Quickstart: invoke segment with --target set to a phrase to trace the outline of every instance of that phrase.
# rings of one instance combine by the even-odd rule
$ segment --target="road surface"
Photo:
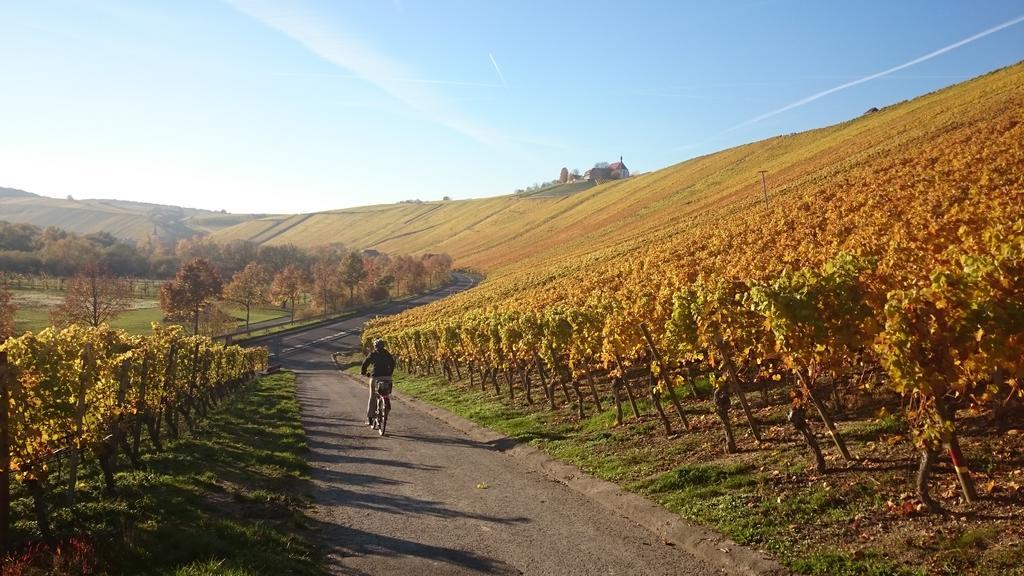
[[[678,548],[663,543],[658,536],[507,455],[490,443],[477,441],[396,398],[388,427],[389,436],[382,438],[365,425],[367,390],[365,383],[335,370],[329,354],[342,348],[358,346],[359,328],[366,317],[350,319],[302,333],[276,338],[276,361],[297,373],[302,416],[308,441],[318,532],[328,550],[331,573],[351,575],[488,574],[589,575],[709,575],[719,573]],[[413,305],[436,299],[437,295],[413,301]],[[470,277],[459,277],[461,287],[469,285]]]

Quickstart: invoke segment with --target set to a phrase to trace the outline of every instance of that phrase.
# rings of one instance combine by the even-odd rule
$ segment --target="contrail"
[[[492,53],[489,53],[489,57],[501,81],[501,85],[507,85],[505,78],[497,62]]]
[[[804,98],[772,111],[766,113],[727,129],[723,133],[732,131],[761,121],[801,106],[842,90],[882,77],[931,59],[950,51],[1017,24],[1024,22],[1024,15],[1015,18],[917,58],[877,73],[850,81]]]

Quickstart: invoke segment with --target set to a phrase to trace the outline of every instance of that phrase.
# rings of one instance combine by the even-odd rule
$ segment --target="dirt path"
[[[329,548],[333,574],[617,574],[624,575],[657,574],[709,575],[718,573],[679,549],[662,542],[654,533],[625,519],[483,442],[476,441],[396,398],[387,438],[364,426],[367,391],[363,382],[329,369],[300,371],[299,391],[309,446],[318,522],[323,541]]]

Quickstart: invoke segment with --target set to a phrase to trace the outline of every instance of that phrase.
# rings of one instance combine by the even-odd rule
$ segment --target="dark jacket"
[[[373,368],[372,376],[377,377],[391,377],[395,368],[396,362],[392,355],[386,350],[376,350],[367,356],[361,366],[361,375],[368,375],[367,369],[371,364]]]

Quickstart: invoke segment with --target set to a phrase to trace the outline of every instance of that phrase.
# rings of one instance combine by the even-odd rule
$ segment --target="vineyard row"
[[[67,501],[73,504],[79,465],[83,454],[94,457],[102,471],[107,495],[117,493],[114,472],[119,451],[126,455],[133,468],[140,468],[144,431],[154,450],[163,451],[163,430],[176,439],[186,424],[190,431],[209,409],[268,365],[267,350],[225,346],[202,336],[185,336],[179,327],[155,326],[152,336],[134,336],[106,327],[88,328],[75,325],[62,330],[51,328],[9,339],[0,346],[0,528],[4,550],[9,544],[11,479],[21,480],[33,501],[33,508],[40,534],[46,539],[52,537],[46,501],[46,482],[57,455],[69,454],[70,466]]]
[[[619,425],[622,421],[624,391],[635,415],[639,416],[631,380],[645,379],[650,399],[667,434],[674,433],[666,402],[684,427],[690,427],[677,387],[688,385],[696,397],[695,377],[707,376],[715,386],[712,398],[730,453],[737,450],[729,412],[735,397],[756,442],[761,443],[760,426],[744,393],[752,382],[764,390],[772,383],[788,385],[789,421],[807,445],[819,470],[826,468],[817,439],[807,423],[806,411],[816,412],[843,459],[854,460],[819,393],[826,382],[867,393],[887,391],[903,397],[912,438],[921,455],[916,488],[921,502],[934,511],[939,508],[928,492],[929,478],[940,448],[949,453],[967,502],[976,497],[968,465],[959,447],[955,413],[963,408],[997,410],[1024,398],[1024,221],[1019,220],[984,231],[984,241],[951,255],[927,277],[899,284],[881,273],[877,261],[843,252],[820,267],[788,270],[768,279],[750,280],[703,276],[674,290],[645,291],[640,285],[589,294],[583,303],[533,307],[521,300],[500,307],[439,316],[407,315],[374,321],[363,333],[366,340],[383,336],[410,370],[442,371],[451,380],[468,371],[471,383],[498,387],[498,375],[503,374],[510,399],[518,386],[532,404],[532,379],[538,379],[550,408],[556,408],[556,386],[569,404],[571,388],[582,419],[587,389],[597,410],[603,410],[597,385],[609,382]]]

